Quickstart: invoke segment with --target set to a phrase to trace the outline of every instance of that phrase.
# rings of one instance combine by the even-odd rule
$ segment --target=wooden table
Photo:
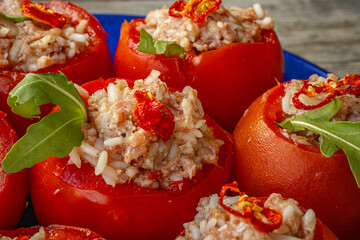
[[[256,0],[222,0],[226,7],[236,5],[245,8],[252,6],[255,2],[259,2],[268,13],[275,20],[276,30],[282,44],[283,48],[304,58],[323,68],[340,76],[350,73],[360,73],[360,0]],[[93,13],[109,13],[139,15],[145,15],[149,10],[162,7],[165,3],[168,7],[174,1],[154,1],[144,0],[140,1],[126,0],[74,0],[73,2],[83,7]]]

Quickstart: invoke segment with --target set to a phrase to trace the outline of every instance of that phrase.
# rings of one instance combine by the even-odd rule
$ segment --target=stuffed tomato
[[[191,1],[187,3],[183,1],[177,1],[169,10],[164,8],[150,12],[145,19],[137,19],[123,23],[120,37],[114,58],[114,75],[122,77],[134,79],[146,77],[153,68],[162,72],[161,78],[168,86],[180,89],[187,85],[191,86],[197,90],[206,112],[213,118],[226,130],[232,132],[234,128],[244,111],[257,96],[276,84],[276,80],[282,81],[284,68],[284,64],[281,46],[273,29],[273,21],[266,13],[259,4],[255,4],[253,8],[243,9],[236,7],[226,8],[219,5],[222,1],[209,1],[210,9],[200,11],[194,2],[198,2],[201,6],[203,1]],[[177,7],[179,3],[201,13],[201,17],[192,16],[175,17],[170,12],[180,12]],[[143,42],[153,43],[154,47],[143,48]],[[141,35],[142,28],[149,33],[145,36]],[[210,13],[205,20],[205,14]]]
[[[220,192],[220,195],[216,194],[200,199],[197,210],[198,212],[193,222],[184,223],[185,229],[176,240],[220,239],[240,239],[244,240],[261,239],[265,239],[269,240],[276,239],[284,239],[331,240],[335,240],[339,239],[316,217],[314,211],[310,209],[305,211],[294,199],[285,199],[279,194],[273,193],[267,198],[262,197],[260,198],[250,197],[237,188],[237,183],[233,182],[224,186]],[[237,194],[237,196],[227,195],[229,191]]]
[[[230,177],[230,160],[232,149],[231,137],[225,132],[209,117],[205,116],[195,90],[188,87],[181,92],[171,92],[158,78],[159,73],[154,70],[148,78],[133,82],[133,89],[129,88],[126,80],[97,80],[83,85],[82,93],[87,106],[89,121],[81,126],[85,137],[80,147],[75,147],[66,158],[51,157],[33,167],[30,174],[31,194],[35,213],[40,223],[44,225],[55,223],[91,228],[109,239],[173,239],[181,229],[183,223],[191,219],[195,211],[197,199],[218,190]]]
[[[59,225],[50,225],[46,227],[39,226],[35,226],[30,228],[21,228],[14,230],[0,230],[0,235],[1,239],[27,240],[28,239],[44,240],[61,239],[91,240],[95,239],[100,240],[104,240],[104,238],[100,235],[88,229],[76,227],[67,226]]]
[[[73,82],[80,84],[102,77],[110,77],[112,73],[111,59],[109,49],[106,40],[106,34],[97,19],[81,8],[68,2],[58,1],[52,1],[47,4],[34,4],[27,0],[9,0],[3,2],[0,6],[0,39],[0,89],[1,87],[0,98],[1,104],[0,109],[9,113],[8,117],[16,129],[19,135],[23,135],[29,123],[24,123],[11,113],[10,109],[6,104],[6,99],[10,90],[29,72],[44,73],[52,72],[53,73],[63,72]]]
[[[240,187],[251,194],[259,196],[269,194],[274,191],[279,192],[286,197],[296,198],[304,207],[313,209],[317,214],[335,233],[340,239],[360,239],[360,190],[357,184],[359,180],[358,156],[353,148],[359,145],[357,135],[359,131],[359,75],[347,75],[342,81],[332,74],[325,78],[314,75],[306,81],[295,80],[280,85],[270,90],[257,99],[249,108],[239,122],[234,132],[236,147],[236,156],[233,162],[232,171],[232,178],[239,182]]]
[[[0,217],[1,215],[0,224],[0,229],[7,229],[14,228],[19,222],[25,207],[29,189],[29,182],[28,177],[29,173],[28,169],[22,170],[21,172],[9,174],[0,167]],[[6,154],[11,148],[13,144],[17,141],[17,137],[15,132],[5,118],[5,113],[0,111],[0,161],[2,161]]]

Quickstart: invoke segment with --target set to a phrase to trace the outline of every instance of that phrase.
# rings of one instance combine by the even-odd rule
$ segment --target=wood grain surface
[[[283,48],[304,58],[323,68],[340,76],[351,73],[360,73],[360,0],[260,0],[256,1],[250,0],[223,0],[224,6],[232,6],[236,5],[241,7],[246,8],[258,1],[268,13],[275,20],[276,30],[282,44]],[[74,0],[73,2],[83,7],[93,13],[109,13],[139,15],[145,15],[149,10],[162,7],[164,5],[170,6],[173,1],[154,1],[144,0],[140,1],[126,0]]]

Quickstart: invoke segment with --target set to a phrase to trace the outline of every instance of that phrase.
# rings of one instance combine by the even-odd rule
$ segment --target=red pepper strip
[[[66,23],[66,16],[55,12],[50,8],[45,7],[40,5],[41,4],[35,4],[33,3],[29,0],[23,0],[22,3],[22,14],[37,21],[50,25],[55,28],[62,28]]]
[[[219,204],[223,207],[225,211],[238,217],[240,217],[252,223],[255,228],[260,231],[268,233],[273,231],[281,226],[282,220],[282,213],[268,207],[264,207],[264,205],[262,201],[254,197],[248,197],[238,189],[238,185],[237,182],[232,182],[234,183],[227,184],[222,187],[220,194]],[[240,212],[224,204],[223,201],[227,191],[228,190],[238,193],[240,197],[239,202],[236,204],[239,205],[245,203],[245,205]],[[259,214],[263,215],[267,219],[272,223],[267,223],[263,222],[261,217],[257,215]]]
[[[29,240],[29,237],[25,235],[17,237],[16,236],[15,240]]]
[[[134,115],[137,120],[136,124],[140,127],[147,131],[152,131],[160,136],[164,142],[170,139],[174,130],[175,125],[174,118],[174,114],[165,106],[155,99],[155,98],[150,92],[136,91],[134,95],[137,100],[137,102],[132,111]]]
[[[336,82],[329,79],[328,78],[327,83],[317,83],[309,84],[308,81],[304,81],[304,86],[298,91],[300,92],[295,93],[292,99],[294,106],[298,109],[309,110],[316,109],[325,105],[332,101],[335,97],[340,96],[347,94],[355,95],[356,97],[360,97],[360,75],[353,74],[351,75],[346,75],[343,80]],[[315,94],[319,94],[328,91],[329,93],[325,99],[317,104],[311,105],[306,105],[298,98],[302,94],[311,97],[315,96]],[[354,86],[346,89],[342,89],[341,86],[352,85]]]
[[[176,17],[181,18],[179,17],[187,16],[187,13],[185,13],[185,7],[187,4],[187,2],[183,0],[179,0],[175,2],[174,2],[170,8],[169,9],[169,13],[168,11],[169,16]]]
[[[169,9],[169,15],[175,17],[189,17],[196,23],[204,23],[206,18],[208,14],[217,10],[223,1],[219,0],[191,0],[188,2],[180,0],[174,3]]]

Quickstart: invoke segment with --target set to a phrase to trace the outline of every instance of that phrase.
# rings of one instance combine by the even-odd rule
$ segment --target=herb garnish
[[[0,17],[3,17],[12,22],[18,23],[23,22],[27,20],[32,20],[32,19],[20,14],[10,14],[0,13]]]
[[[174,42],[155,40],[152,37],[152,36],[143,29],[141,29],[140,32],[140,41],[137,48],[138,51],[150,54],[158,55],[161,54],[168,56],[178,55],[180,58],[184,58],[184,54],[185,50],[178,44],[174,41]]]
[[[8,103],[14,113],[18,114],[26,118],[32,118],[41,113],[39,106],[49,103],[57,104],[61,110],[52,113],[41,119],[39,122],[32,125],[27,129],[27,133],[15,143],[2,162],[2,168],[7,172],[16,172],[29,167],[51,156],[64,157],[71,152],[74,146],[80,146],[84,136],[81,130],[81,124],[87,121],[87,116],[86,107],[83,101],[72,82],[69,82],[65,75],[61,74],[27,74],[25,78],[9,93]]]
[[[340,102],[338,98],[335,99],[323,107],[309,111],[302,115],[296,117],[294,116],[286,119],[276,125],[294,132],[308,129],[321,135],[321,142],[320,149],[323,155],[330,158],[338,149],[342,149],[346,155],[351,169],[353,173],[359,188],[360,188],[360,122],[356,122],[354,123],[346,121],[331,122],[330,120],[338,111],[340,107]]]

